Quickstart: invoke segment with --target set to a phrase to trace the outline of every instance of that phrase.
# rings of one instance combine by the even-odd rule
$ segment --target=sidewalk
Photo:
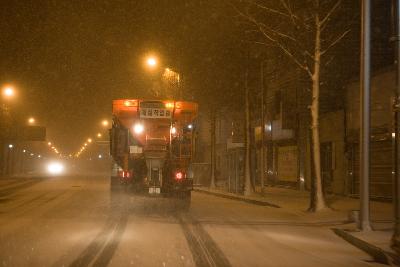
[[[320,223],[330,223],[338,225],[337,228],[331,228],[336,234],[355,246],[371,255],[376,261],[385,264],[399,264],[400,262],[398,254],[390,248],[390,242],[393,226],[393,210],[392,203],[372,201],[370,203],[370,209],[371,225],[374,231],[366,232],[362,232],[358,231],[355,221],[350,218],[351,211],[359,209],[359,200],[357,199],[343,196],[333,195],[328,196],[326,200],[330,208],[316,213],[306,212],[309,205],[310,192],[276,187],[265,187],[263,196],[259,191],[250,196],[245,196],[227,192],[221,189],[210,189],[206,187],[195,187],[195,191],[210,194],[217,196],[245,202],[257,205],[280,209],[298,215],[302,221],[312,222],[317,225]]]

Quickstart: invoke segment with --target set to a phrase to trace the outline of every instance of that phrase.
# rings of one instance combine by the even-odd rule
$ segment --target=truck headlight
[[[144,128],[143,124],[139,123],[136,123],[133,128],[133,129],[136,134],[140,134],[143,133],[144,129]]]

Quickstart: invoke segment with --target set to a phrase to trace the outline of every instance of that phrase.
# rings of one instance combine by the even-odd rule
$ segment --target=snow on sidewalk
[[[351,239],[358,240],[362,242],[351,242],[345,238],[349,242],[363,250],[366,248],[355,244],[360,243],[366,243],[369,249],[375,249],[375,253],[383,253],[389,257],[395,252],[390,247],[390,240],[393,228],[393,207],[392,203],[386,202],[370,201],[370,212],[371,224],[374,231],[368,232],[362,232],[358,231],[355,222],[350,220],[352,211],[359,209],[359,199],[336,195],[330,195],[325,198],[330,208],[316,213],[307,212],[310,196],[310,192],[278,187],[265,187],[262,195],[259,190],[251,196],[247,196],[227,192],[221,189],[210,189],[206,187],[196,187],[197,191],[210,193],[215,195],[252,203],[259,205],[263,203],[269,203],[263,206],[278,207],[288,212],[297,214],[301,220],[318,223],[335,222],[343,222],[342,229]]]

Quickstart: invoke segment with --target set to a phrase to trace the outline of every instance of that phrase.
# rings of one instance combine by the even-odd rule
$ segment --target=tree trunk
[[[314,59],[314,66],[312,78],[312,94],[311,115],[312,123],[311,121],[312,138],[313,154],[312,152],[313,161],[313,165],[314,171],[313,188],[311,191],[310,204],[309,211],[318,211],[322,209],[326,208],[325,200],[322,188],[321,166],[320,155],[319,125],[319,102],[320,80],[321,47],[321,38],[320,36],[321,32],[319,16],[318,13],[315,18],[316,28],[315,42]]]
[[[250,164],[251,151],[250,148],[250,136],[251,132],[250,121],[250,113],[249,98],[248,77],[248,69],[246,66],[245,81],[245,159],[244,178],[245,182],[244,195],[247,196],[252,195],[254,191],[252,185],[251,181]]]
[[[215,189],[216,188],[215,181],[216,160],[216,116],[216,112],[213,110],[211,113],[211,180],[210,187],[211,189]]]

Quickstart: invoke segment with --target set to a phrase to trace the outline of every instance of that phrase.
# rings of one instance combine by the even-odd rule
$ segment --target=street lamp
[[[110,123],[106,120],[104,120],[100,123],[105,127],[107,127],[109,124]]]
[[[28,122],[31,126],[32,125],[35,123],[35,119],[32,117],[31,116],[28,120]]]
[[[181,79],[180,74],[169,67],[163,66],[159,63],[158,59],[154,56],[148,56],[145,61],[146,67],[151,70],[155,70],[156,68],[160,71],[162,78],[166,84],[163,89],[161,85],[157,85],[157,81],[154,76],[153,79],[152,92],[158,97],[163,91],[165,95],[166,94],[172,94],[173,98],[180,97],[181,99],[182,95],[180,81]],[[172,89],[174,91],[169,91]],[[171,97],[170,95],[166,97]]]
[[[97,133],[97,137],[100,138],[102,137],[102,134],[101,133]]]
[[[157,63],[157,59],[155,57],[151,56],[147,58],[146,61],[147,66],[153,69],[154,68],[156,67]]]
[[[92,139],[90,138],[89,137],[87,141],[90,143],[92,142]]]
[[[3,97],[4,96],[7,98],[12,98],[15,94],[15,89],[11,86],[7,86],[5,88],[4,86],[2,93],[3,93]]]

